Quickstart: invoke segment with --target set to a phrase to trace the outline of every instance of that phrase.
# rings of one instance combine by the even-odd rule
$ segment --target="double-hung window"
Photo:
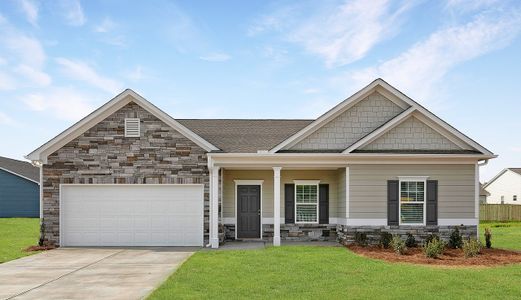
[[[400,177],[400,203],[399,207],[400,225],[425,225],[426,203],[426,177]]]
[[[319,208],[318,181],[309,181],[295,181],[295,219],[296,223],[318,223]]]

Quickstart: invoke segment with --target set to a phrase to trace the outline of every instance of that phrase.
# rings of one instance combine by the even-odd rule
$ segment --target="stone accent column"
[[[280,175],[281,167],[273,167],[274,175],[274,222],[273,245],[276,246],[280,246],[281,241],[280,238]]]
[[[219,167],[211,167],[210,174],[210,211],[211,215],[210,220],[210,239],[211,247],[215,249],[219,247],[218,227],[219,195]]]

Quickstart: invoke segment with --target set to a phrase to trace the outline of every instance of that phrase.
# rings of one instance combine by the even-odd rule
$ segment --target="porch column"
[[[280,246],[281,241],[280,238],[280,175],[281,167],[273,167],[274,175],[274,224],[273,245],[276,246]]]
[[[210,242],[212,248],[219,248],[218,227],[218,209],[219,209],[218,205],[219,193],[218,189],[219,185],[219,181],[218,176],[220,167],[213,166],[210,170],[210,214],[211,214],[210,219]]]

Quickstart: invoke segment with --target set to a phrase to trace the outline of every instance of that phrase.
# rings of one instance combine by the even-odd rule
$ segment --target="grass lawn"
[[[200,251],[195,254],[157,290],[151,295],[150,299],[191,299],[208,298],[227,299],[248,298],[277,299],[322,298],[326,299],[353,298],[393,299],[416,298],[422,299],[447,298],[485,298],[518,299],[521,292],[519,285],[521,278],[521,265],[486,268],[439,268],[406,264],[395,264],[361,257],[342,247],[284,246],[257,250],[231,251]]]
[[[521,222],[482,222],[480,225],[480,237],[484,244],[484,228],[489,227],[492,233],[492,247],[499,248],[517,250],[521,250]]]
[[[22,250],[29,246],[37,244],[39,236],[39,218],[0,218],[0,263],[36,253],[36,252],[25,252]]]

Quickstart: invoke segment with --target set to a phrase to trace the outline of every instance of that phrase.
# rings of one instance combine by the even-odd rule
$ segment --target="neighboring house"
[[[479,200],[480,204],[486,204],[487,202],[487,197],[490,196],[490,193],[484,189],[484,185],[480,183],[480,189]]]
[[[491,194],[487,198],[487,203],[492,204],[521,204],[521,168],[506,168],[499,173],[483,186],[485,190]]]
[[[40,201],[39,190],[39,168],[35,167],[29,163],[4,157],[0,157],[0,218],[13,217],[39,217],[40,213],[39,205]]]
[[[479,218],[479,163],[497,156],[452,127],[381,79],[377,79],[315,120],[252,120],[200,119],[176,120],[131,90],[126,90],[80,121],[31,153],[26,157],[43,167],[43,218],[46,241],[64,246],[125,246],[129,245],[182,246],[210,244],[214,249],[225,239],[269,239],[277,246],[281,240],[352,240],[356,232],[363,231],[371,238],[378,238],[381,230],[404,235],[410,231],[420,239],[433,232],[446,237],[456,225],[465,236],[476,235]]]

